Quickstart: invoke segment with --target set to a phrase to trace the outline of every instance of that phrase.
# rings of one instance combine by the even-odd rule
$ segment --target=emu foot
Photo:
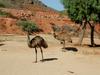
[[[33,63],[37,63],[37,61],[33,61],[35,62],[31,62]]]
[[[44,62],[44,59],[41,59],[43,60],[39,60],[42,62]]]
[[[66,52],[66,48],[64,46],[62,49],[62,52]]]
[[[66,49],[64,46],[62,49]]]
[[[34,62],[37,63],[37,61]]]
[[[96,47],[96,44],[91,44],[93,45],[88,45],[91,47]]]

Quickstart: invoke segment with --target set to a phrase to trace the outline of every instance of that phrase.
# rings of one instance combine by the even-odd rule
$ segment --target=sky
[[[60,11],[64,9],[62,3],[61,5],[60,0],[41,0],[44,4],[50,7]]]

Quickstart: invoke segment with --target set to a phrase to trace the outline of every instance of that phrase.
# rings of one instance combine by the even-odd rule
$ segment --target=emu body
[[[53,26],[51,26],[53,30],[53,35],[55,39],[59,40],[62,45],[63,43],[63,48],[65,48],[65,41],[71,42],[72,44],[72,40],[70,34],[69,35],[68,31],[64,30],[66,29],[61,28],[53,23],[50,24]]]
[[[40,48],[41,53],[42,57],[42,61],[43,59],[43,52],[42,47],[45,48],[49,47],[48,46],[47,42],[45,41],[43,37],[39,36],[35,36],[34,38],[30,40],[30,36],[28,35],[27,34],[28,40],[27,38],[28,43],[28,47],[31,48],[35,48],[36,59],[35,62],[37,62],[37,48]]]
[[[63,44],[63,48],[65,48],[65,41],[67,41],[71,43],[72,43],[72,40],[70,35],[66,32],[54,32],[53,34],[54,38],[55,38],[60,41],[61,44]]]

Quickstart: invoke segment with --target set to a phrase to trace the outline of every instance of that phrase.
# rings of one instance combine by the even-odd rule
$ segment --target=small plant
[[[8,16],[9,14],[5,12],[0,10],[0,16]]]
[[[16,19],[18,18],[14,16],[10,13],[0,10],[0,16],[4,17],[8,17]]]
[[[0,0],[0,7],[5,8],[11,7],[12,5],[10,2],[10,0]]]
[[[27,20],[25,21],[20,20],[17,22],[17,26],[18,24],[22,29],[24,31],[28,32],[30,34],[33,32],[38,32],[39,30],[39,29],[36,25],[36,24],[32,22]]]
[[[4,7],[6,6],[2,3],[0,3],[0,7],[6,8]]]

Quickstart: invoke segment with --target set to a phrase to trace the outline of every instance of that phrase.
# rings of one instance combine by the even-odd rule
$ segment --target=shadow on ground
[[[0,46],[6,45],[4,44],[0,44]]]
[[[79,50],[77,48],[73,47],[64,47],[66,48],[62,51],[70,51],[77,52]]]
[[[91,47],[100,47],[100,44],[95,44],[94,46],[90,45],[87,46]]]
[[[43,62],[50,61],[58,60],[58,58],[47,58],[39,61]]]

